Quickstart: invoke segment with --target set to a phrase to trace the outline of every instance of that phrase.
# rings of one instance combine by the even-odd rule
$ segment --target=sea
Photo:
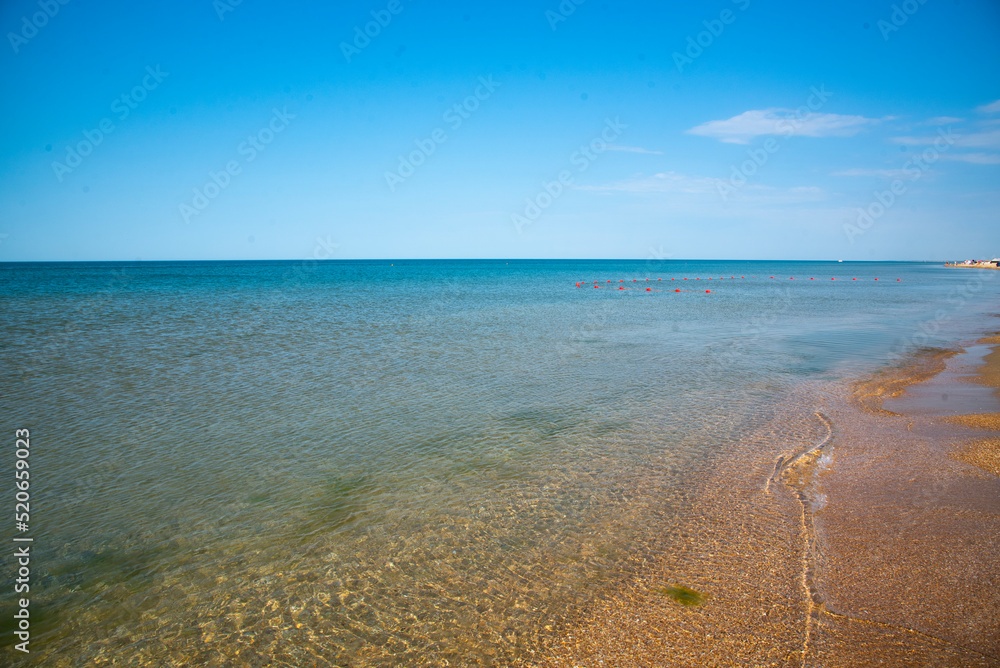
[[[634,573],[624,567],[690,509],[692,488],[753,427],[809,382],[846,383],[931,347],[954,348],[996,328],[1000,272],[921,263],[658,260],[642,261],[454,260],[0,263],[0,418],[5,436],[1,566],[0,649],[13,666],[152,665],[508,665],[533,655],[551,631]],[[16,429],[30,431],[30,522],[15,524]],[[30,655],[14,650],[20,601],[30,599]],[[15,594],[16,546],[30,545],[29,593]]]

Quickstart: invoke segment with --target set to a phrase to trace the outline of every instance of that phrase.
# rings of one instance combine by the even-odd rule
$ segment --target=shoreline
[[[997,452],[995,441],[981,441],[970,451],[975,435],[964,423],[996,428],[996,413],[951,414],[955,406],[944,407],[950,389],[969,380],[940,372],[960,365],[963,357],[947,351],[926,352],[904,367],[886,370],[856,384],[852,402],[860,409],[858,419],[850,419],[848,407],[832,468],[820,476],[815,491],[829,502],[815,513],[824,556],[820,578],[830,617],[838,621],[829,630],[845,646],[871,646],[894,665],[1000,666],[1000,638],[997,634],[1000,570],[994,558],[1000,548],[1000,479],[985,466]],[[923,411],[898,411],[907,387],[919,385],[926,395],[938,390],[941,404]],[[977,382],[996,373],[996,347],[989,362],[975,372]],[[824,665],[850,665],[834,654]],[[985,337],[978,344],[997,338]]]
[[[983,269],[1000,269],[1000,266],[991,263],[975,264],[949,263],[945,263],[944,267],[960,268]]]
[[[905,415],[883,407],[886,400],[904,395],[908,386],[930,384],[962,356],[956,351],[923,350],[901,366],[886,369],[846,386],[825,387],[807,399],[815,410],[785,430],[792,415],[779,415],[758,434],[772,437],[771,450],[754,454],[751,447],[722,462],[700,491],[694,512],[662,541],[662,560],[593,605],[534,666],[742,665],[850,667],[875,663],[888,666],[930,665],[968,667],[1000,666],[1000,639],[996,635],[1000,605],[1000,480],[993,468],[1000,448],[997,429],[1000,413],[955,416]],[[701,605],[682,605],[662,593],[679,587],[701,592]],[[1000,337],[987,364],[976,377],[993,379],[1000,364]],[[773,447],[774,434],[796,444]]]
[[[961,449],[954,453],[955,457],[965,462],[981,468],[986,471],[1000,477],[1000,412],[947,416],[942,418],[945,422],[972,430],[972,434]],[[984,363],[976,376],[968,380],[978,384],[993,388],[993,394],[1000,403],[1000,334],[979,339],[978,343],[991,346],[992,351],[984,357]],[[983,432],[992,432],[989,436]]]
[[[551,639],[543,657],[525,665],[570,667],[631,666],[799,666],[808,641],[814,604],[812,570],[807,557],[812,543],[804,526],[801,497],[788,485],[774,480],[788,470],[801,471],[797,464],[810,460],[831,442],[832,429],[821,412],[803,410],[812,400],[795,390],[788,403],[775,406],[775,414],[745,434],[742,448],[721,455],[705,479],[692,492],[692,508],[659,538],[657,561],[643,564],[633,575],[588,607]],[[696,605],[686,605],[676,592],[695,591],[701,600]],[[783,437],[779,452],[775,450],[774,435],[779,428]]]

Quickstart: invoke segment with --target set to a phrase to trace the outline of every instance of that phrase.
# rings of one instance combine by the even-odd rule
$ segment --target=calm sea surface
[[[692,481],[803,381],[849,379],[923,346],[948,346],[995,326],[1000,273],[911,263],[636,261],[348,261],[336,262],[0,264],[0,415],[7,440],[0,468],[13,469],[15,428],[31,430],[31,657],[12,653],[12,587],[0,591],[0,649],[18,665],[88,665],[114,659],[123,665],[311,665],[320,656],[333,665],[501,665],[538,647],[538,634],[622,576],[623,556],[648,548],[652,536],[683,512]],[[14,525],[2,526],[4,582],[12,581]],[[7,485],[3,514],[12,521],[14,488]]]

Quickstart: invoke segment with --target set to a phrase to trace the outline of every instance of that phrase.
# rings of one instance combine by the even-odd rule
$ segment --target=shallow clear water
[[[885,364],[923,345],[946,345],[977,334],[996,307],[1000,272],[903,263],[517,261],[0,264],[0,357],[3,429],[30,428],[32,436],[32,664],[89,665],[103,657],[155,665],[220,662],[307,665],[318,655],[335,665],[499,665],[537,648],[540,634],[622,575],[623,556],[643,550],[683,511],[694,480],[802,381],[843,378]],[[3,591],[0,626],[8,643],[13,597]]]

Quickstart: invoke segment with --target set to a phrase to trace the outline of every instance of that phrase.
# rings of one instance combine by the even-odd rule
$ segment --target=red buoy
[[[680,292],[681,290],[679,289],[675,289],[675,292]]]
[[[646,288],[646,291],[651,291],[652,289],[650,288]]]
[[[712,292],[709,290],[704,291],[707,293],[708,293]]]

